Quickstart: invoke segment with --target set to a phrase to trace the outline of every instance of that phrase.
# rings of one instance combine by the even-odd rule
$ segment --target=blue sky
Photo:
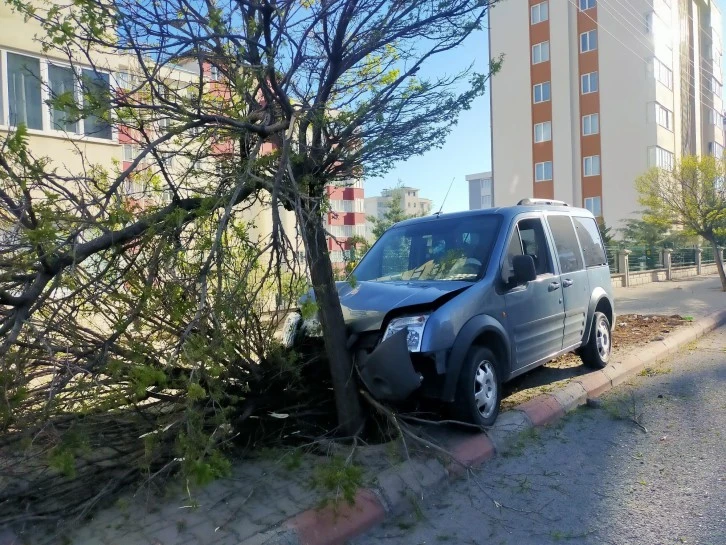
[[[443,148],[432,150],[421,156],[411,158],[381,178],[366,178],[365,192],[367,196],[379,195],[382,189],[395,186],[399,179],[406,184],[421,189],[421,196],[434,200],[434,209],[438,211],[453,177],[453,185],[444,205],[444,211],[468,210],[468,186],[464,175],[491,170],[491,129],[489,96],[488,92],[475,101],[471,110],[462,113],[458,124],[449,135]],[[427,69],[428,73],[452,73],[473,63],[475,71],[482,72],[487,71],[489,62],[488,39],[486,30],[473,35],[458,49],[433,59]],[[716,0],[725,21],[726,22],[726,0]],[[722,36],[726,37],[726,23],[722,30]]]
[[[472,109],[461,114],[458,124],[450,133],[443,148],[431,150],[422,156],[413,157],[381,178],[366,178],[365,183],[365,196],[379,195],[382,189],[395,186],[399,179],[406,185],[421,188],[421,196],[434,200],[434,210],[439,210],[453,177],[454,182],[444,207],[444,211],[468,210],[468,186],[464,175],[491,169],[489,97],[488,92],[474,101]],[[488,38],[484,30],[472,35],[458,50],[435,56],[421,73],[422,77],[428,74],[453,74],[473,64],[476,72],[487,72],[489,63]]]

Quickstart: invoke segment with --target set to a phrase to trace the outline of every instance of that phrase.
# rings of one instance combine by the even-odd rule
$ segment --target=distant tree
[[[385,231],[398,222],[411,218],[423,215],[422,213],[412,214],[407,213],[403,208],[402,203],[403,191],[403,184],[400,180],[395,188],[390,189],[389,195],[390,197],[389,204],[382,218],[378,218],[370,216],[366,219],[373,224],[372,233],[375,241],[381,237]]]
[[[708,156],[701,157],[685,156],[676,164],[672,170],[652,169],[636,180],[636,187],[640,195],[640,202],[648,209],[643,219],[648,223],[662,227],[677,226],[682,227],[686,235],[698,235],[713,246],[723,291],[726,291],[726,276],[721,255],[717,249],[720,237],[726,227],[726,165],[723,160]]]
[[[598,226],[605,246],[612,246],[614,241],[614,237],[613,236],[611,227],[607,226],[603,218],[599,216],[598,221]]]
[[[641,219],[629,219],[625,221],[625,227],[619,230],[623,241],[626,245],[637,246],[646,246],[650,247],[662,245],[668,236],[668,227],[664,225],[651,223],[645,221]]]

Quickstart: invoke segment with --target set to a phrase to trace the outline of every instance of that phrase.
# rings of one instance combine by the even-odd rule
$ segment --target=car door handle
[[[558,282],[553,282],[549,284],[549,290],[550,292],[558,290],[560,287],[560,283]]]
[[[566,288],[571,286],[575,283],[570,279],[564,279],[562,285],[563,283],[563,287]]]

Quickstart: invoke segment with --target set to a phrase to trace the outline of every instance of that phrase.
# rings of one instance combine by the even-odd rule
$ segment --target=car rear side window
[[[581,252],[576,233],[571,220],[569,216],[561,215],[547,215],[547,221],[550,226],[554,239],[560,265],[561,273],[568,273],[584,269]]]
[[[585,217],[572,217],[573,221],[582,250],[584,257],[586,267],[593,267],[607,265],[607,257],[597,225],[593,218]]]

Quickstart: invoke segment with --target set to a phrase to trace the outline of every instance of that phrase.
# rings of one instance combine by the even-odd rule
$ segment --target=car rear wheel
[[[452,416],[457,420],[479,426],[491,426],[498,416],[501,400],[501,388],[499,364],[491,350],[483,347],[471,347],[460,373],[455,399],[452,405]]]
[[[612,348],[612,339],[610,323],[606,315],[600,312],[595,312],[589,340],[581,349],[580,356],[584,364],[589,367],[597,369],[601,369],[608,365]]]

